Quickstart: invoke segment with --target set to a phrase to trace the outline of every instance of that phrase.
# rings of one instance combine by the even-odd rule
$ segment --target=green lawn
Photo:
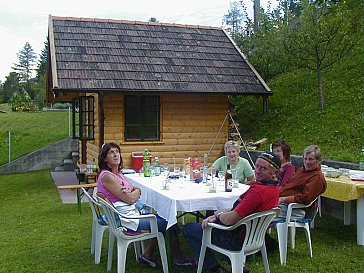
[[[68,137],[68,112],[10,112],[6,113],[0,113],[0,166],[8,162],[8,133],[10,130],[10,135],[11,161],[22,156],[51,144],[57,141]]]
[[[107,252],[107,238],[104,239],[104,245],[100,265],[95,265],[90,251],[91,229],[91,212],[87,203],[83,203],[83,214],[77,213],[77,204],[63,205],[56,188],[51,178],[49,170],[19,174],[7,175],[0,175],[0,197],[1,201],[0,212],[2,216],[0,232],[0,272],[106,272]],[[269,259],[271,272],[287,273],[302,272],[363,272],[363,247],[356,245],[356,230],[355,225],[345,227],[342,222],[326,215],[317,219],[315,227],[312,231],[313,251],[313,258],[309,258],[304,235],[300,229],[297,233],[296,248],[293,254],[289,249],[286,266],[280,266],[278,252],[269,254]],[[128,273],[147,272],[162,272],[147,268],[135,262],[133,249],[129,249],[126,268]],[[257,257],[255,262],[248,264],[255,272],[264,272],[261,258]],[[182,269],[173,267],[169,272],[196,272],[196,268]],[[181,237],[184,252],[191,254],[190,250]],[[112,272],[116,272],[116,252],[115,250]],[[228,264],[224,261],[224,265],[228,268]]]

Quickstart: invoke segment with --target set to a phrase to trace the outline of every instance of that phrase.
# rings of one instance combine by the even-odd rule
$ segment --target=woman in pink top
[[[279,174],[279,186],[283,186],[288,180],[291,177],[295,174],[295,167],[290,161],[291,149],[287,141],[283,140],[278,140],[272,143],[272,152],[276,154],[280,157],[281,161],[281,168]]]
[[[141,195],[141,189],[132,185],[121,172],[122,164],[121,151],[119,145],[113,142],[103,144],[98,159],[98,163],[100,171],[97,182],[97,192],[106,196],[120,213],[126,216],[134,216],[139,214],[139,212],[135,205]],[[172,252],[175,258],[174,263],[181,266],[196,265],[197,261],[194,259],[187,257],[182,257],[178,239],[178,234],[179,230],[176,224],[169,229],[171,236],[171,240]],[[146,232],[150,231],[150,224],[148,219],[133,220],[124,220],[120,219],[123,227],[127,228],[127,232]],[[154,268],[159,266],[159,262],[155,261],[153,257],[157,244],[156,240],[154,238],[145,248],[143,254],[138,257],[139,262],[140,262]],[[156,215],[157,219],[158,231],[165,233],[167,224],[166,220]]]

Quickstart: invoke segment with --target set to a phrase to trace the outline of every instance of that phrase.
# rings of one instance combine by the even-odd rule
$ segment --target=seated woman
[[[291,149],[287,141],[283,140],[278,140],[272,143],[272,152],[276,154],[280,157],[281,161],[281,168],[279,174],[279,186],[283,186],[288,180],[291,177],[295,174],[295,167],[290,161]]]
[[[254,173],[250,164],[249,161],[239,156],[240,152],[240,148],[237,142],[233,141],[227,141],[224,146],[225,155],[219,158],[214,162],[212,166],[217,170],[215,171],[221,171],[226,172],[227,168],[227,164],[230,164],[233,176],[240,180],[238,181],[241,183],[250,184],[255,181]]]
[[[139,200],[141,193],[141,189],[132,185],[120,171],[122,167],[121,151],[119,145],[113,142],[102,145],[98,160],[100,173],[97,182],[97,191],[108,198],[119,212],[126,216],[134,216],[139,214],[139,212],[136,208],[135,203]],[[176,224],[169,229],[171,236],[171,242],[172,252],[175,258],[174,263],[177,265],[195,265],[198,263],[195,259],[187,257],[182,257],[178,237],[179,230]],[[153,254],[157,246],[157,241],[153,238],[148,244],[144,250],[144,253],[138,257],[139,262],[140,262],[154,268],[158,267],[159,263],[153,259]],[[121,220],[121,222],[128,232],[143,232],[150,231],[150,224],[148,219],[132,220],[126,221]],[[157,215],[158,232],[166,232],[167,221]]]

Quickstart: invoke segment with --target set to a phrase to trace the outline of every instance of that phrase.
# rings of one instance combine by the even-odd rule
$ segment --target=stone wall
[[[0,174],[5,174],[25,172],[46,169],[54,168],[63,164],[63,160],[67,158],[71,158],[71,153],[74,151],[78,152],[78,139],[67,138],[35,151],[4,165],[0,166]]]

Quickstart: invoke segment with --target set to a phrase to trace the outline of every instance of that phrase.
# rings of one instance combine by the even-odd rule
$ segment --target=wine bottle
[[[232,190],[232,174],[230,166],[230,164],[227,164],[227,167],[225,175],[225,191],[227,192],[231,192]]]

